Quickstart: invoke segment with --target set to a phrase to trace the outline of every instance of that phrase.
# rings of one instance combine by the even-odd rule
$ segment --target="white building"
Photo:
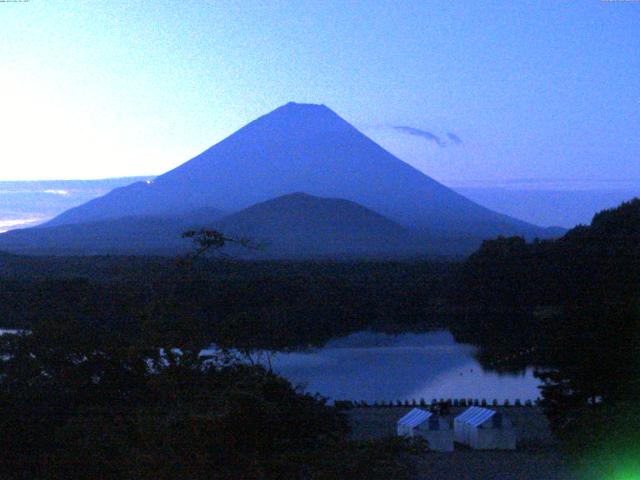
[[[516,432],[510,420],[502,414],[490,409],[478,407],[470,407],[454,419],[454,438],[455,442],[480,450],[516,450]]]
[[[414,437],[418,436],[427,440],[429,449],[436,451],[443,451],[448,452],[453,451],[453,431],[448,420],[425,410],[415,408],[397,421],[397,432],[398,436],[403,436]]]

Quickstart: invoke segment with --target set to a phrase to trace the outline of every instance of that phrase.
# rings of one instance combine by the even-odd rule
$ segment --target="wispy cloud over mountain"
[[[394,126],[393,128],[398,131],[406,134],[420,137],[425,139],[436,144],[441,147],[445,147],[446,143],[438,136],[430,132],[412,127],[408,126]]]
[[[452,132],[447,132],[447,137],[455,144],[459,145],[463,143],[460,137],[454,133]]]
[[[392,126],[393,129],[402,133],[423,138],[428,141],[434,143],[440,147],[443,148],[450,144],[439,136],[431,132],[413,127],[409,126]],[[446,135],[450,142],[456,145],[459,145],[463,143],[459,136],[452,132],[447,132]]]

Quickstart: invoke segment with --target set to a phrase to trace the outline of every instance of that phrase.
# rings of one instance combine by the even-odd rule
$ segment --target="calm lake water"
[[[324,348],[302,353],[275,353],[271,360],[274,371],[289,379],[292,383],[304,385],[309,393],[318,393],[333,400],[364,400],[368,402],[425,399],[428,403],[434,398],[484,398],[491,402],[494,398],[501,402],[507,399],[535,400],[539,395],[538,382],[531,368],[519,375],[500,375],[494,372],[484,371],[473,356],[475,349],[471,345],[457,344],[449,332],[391,335],[366,332],[360,332],[328,343]]]

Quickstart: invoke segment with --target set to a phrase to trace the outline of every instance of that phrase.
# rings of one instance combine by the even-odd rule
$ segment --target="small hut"
[[[448,420],[432,413],[418,408],[415,408],[397,421],[397,432],[398,436],[414,437],[418,436],[425,439],[428,443],[429,449],[436,451],[443,451],[448,452],[453,451],[453,431]]]
[[[501,413],[494,410],[478,407],[470,407],[454,419],[454,441],[478,450],[516,450],[516,432],[510,420]]]

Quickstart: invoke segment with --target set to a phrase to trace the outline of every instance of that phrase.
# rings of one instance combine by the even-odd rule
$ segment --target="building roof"
[[[455,421],[463,422],[469,425],[476,426],[480,425],[497,413],[493,410],[479,407],[470,407],[461,414],[455,418]]]
[[[432,413],[418,408],[414,408],[408,413],[404,416],[398,420],[398,425],[401,425],[413,428],[416,427],[429,419],[433,415]]]

